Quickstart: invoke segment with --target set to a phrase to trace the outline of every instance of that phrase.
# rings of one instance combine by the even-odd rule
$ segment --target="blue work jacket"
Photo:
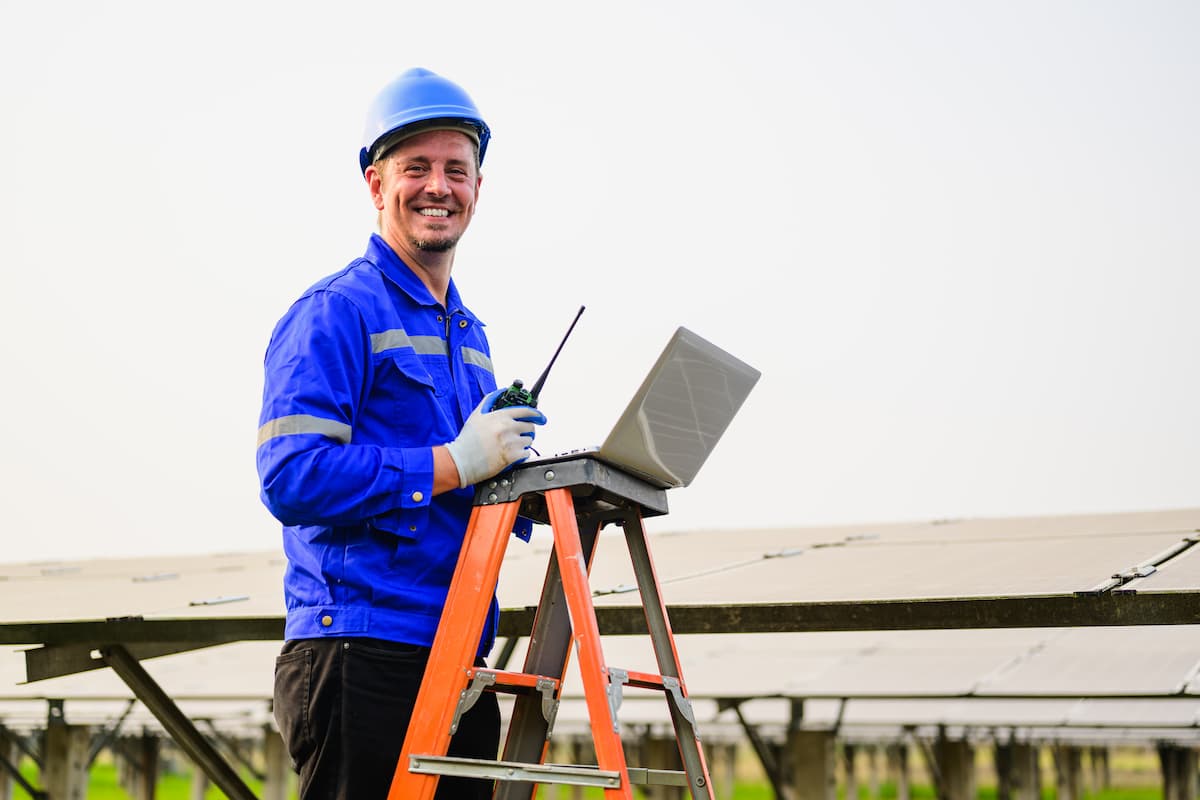
[[[470,487],[433,496],[433,448],[455,439],[468,415],[496,385],[483,324],[464,306],[452,281],[444,308],[382,238],[373,234],[365,255],[307,290],[276,325],[265,358],[265,383],[257,451],[262,500],[284,527],[286,620],[286,639],[364,636],[428,646],[432,643],[471,512],[473,492]],[[494,640],[498,609],[494,596],[479,651],[485,655]]]

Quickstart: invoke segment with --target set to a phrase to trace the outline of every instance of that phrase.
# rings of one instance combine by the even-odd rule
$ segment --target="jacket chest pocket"
[[[402,352],[397,354],[386,354],[376,357],[374,380],[370,389],[369,407],[378,410],[380,426],[388,433],[387,437],[397,446],[420,446],[439,443],[447,434],[448,422],[439,397],[445,394],[448,375],[433,374],[416,354]]]

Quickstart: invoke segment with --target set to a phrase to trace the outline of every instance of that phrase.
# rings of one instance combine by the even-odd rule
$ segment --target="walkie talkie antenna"
[[[586,307],[581,306],[575,318],[571,324],[546,368],[530,391],[526,390],[523,383],[520,379],[515,379],[511,386],[498,393],[492,404],[488,410],[495,410],[515,406],[525,406],[536,407],[539,394],[549,373],[564,345]]]
[[[557,358],[579,319],[585,309],[584,305],[581,306],[546,368],[532,387],[530,393],[535,401],[535,403],[538,397],[547,377]]]

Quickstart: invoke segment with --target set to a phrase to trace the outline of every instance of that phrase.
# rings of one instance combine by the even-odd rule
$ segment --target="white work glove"
[[[496,390],[486,396],[468,418],[456,439],[446,445],[456,465],[460,479],[460,489],[495,475],[510,466],[526,459],[534,438],[535,426],[545,424],[546,418],[540,411],[529,406],[513,406],[491,411],[492,405],[503,390]]]

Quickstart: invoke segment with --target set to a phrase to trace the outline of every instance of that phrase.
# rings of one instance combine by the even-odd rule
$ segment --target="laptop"
[[[551,458],[529,459],[533,462],[560,460],[587,452],[660,488],[686,487],[691,483],[760,377],[760,372],[686,328],[681,327],[676,330],[611,431],[600,447],[559,454]]]

